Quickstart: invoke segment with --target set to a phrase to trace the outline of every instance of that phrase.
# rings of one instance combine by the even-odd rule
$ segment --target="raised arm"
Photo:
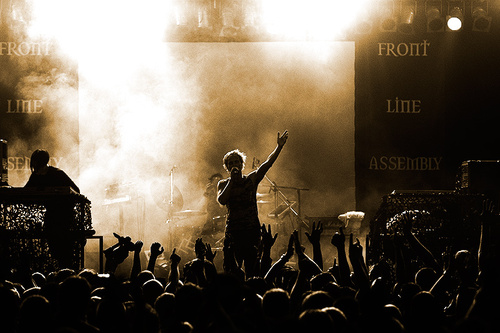
[[[306,235],[310,243],[312,244],[313,248],[313,259],[316,264],[322,269],[323,269],[323,260],[320,242],[320,238],[321,234],[323,231],[323,227],[320,220],[318,223],[316,227],[315,222],[313,222],[311,233],[305,232]]]
[[[353,269],[355,286],[359,289],[363,288],[366,290],[370,288],[369,273],[363,255],[363,249],[358,238],[354,243],[353,239],[353,235],[351,232],[349,243],[349,258]]]
[[[279,155],[288,138],[288,131],[286,130],[281,134],[278,131],[277,140],[277,146],[264,162],[261,164],[257,170],[256,175],[257,183],[261,181],[264,177],[267,172],[271,167],[274,163]]]
[[[170,259],[170,272],[168,277],[168,281],[167,285],[165,289],[166,292],[175,293],[176,292],[179,285],[179,264],[181,260],[181,257],[175,253],[176,249],[174,248],[169,259]]]
[[[268,271],[271,267],[272,263],[271,253],[271,249],[277,239],[278,233],[274,233],[274,237],[271,232],[271,227],[269,223],[267,230],[265,224],[262,224],[261,229],[261,233],[262,241],[261,243],[262,247],[262,251],[260,261],[260,275],[263,277]]]
[[[403,226],[403,233],[411,248],[418,256],[422,260],[426,266],[433,268],[437,272],[441,272],[442,268],[431,251],[424,246],[411,230],[414,222],[421,218],[421,214],[414,211],[404,211],[401,215]]]
[[[343,286],[353,286],[350,275],[351,273],[347,257],[345,246],[345,237],[342,226],[340,227],[338,232],[333,235],[331,239],[331,244],[337,248],[337,252],[339,267],[339,275],[340,279],[339,283]]]
[[[266,274],[264,275],[264,279],[269,283],[274,283],[275,278],[276,278],[281,270],[291,258],[293,256],[294,250],[294,237],[293,233],[289,236],[289,240],[287,250],[270,268]]]
[[[134,249],[133,247],[134,252],[133,263],[131,270],[130,279],[133,280],[137,277],[140,272],[142,268],[141,265],[140,255],[143,245],[143,241],[139,240],[134,243]]]
[[[164,252],[164,249],[159,242],[153,242],[150,248],[150,257],[148,262],[147,269],[148,270],[154,273],[154,270],[157,258]]]

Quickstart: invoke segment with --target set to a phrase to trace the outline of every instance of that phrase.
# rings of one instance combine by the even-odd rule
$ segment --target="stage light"
[[[485,0],[476,0],[471,2],[471,10],[473,22],[472,29],[473,31],[488,32],[490,29],[491,21],[492,17],[488,15],[488,2]]]
[[[379,30],[383,32],[393,32],[397,31],[397,19],[395,15],[396,12],[395,8],[395,4],[393,0],[382,0],[380,4],[379,11]]]
[[[464,1],[448,1],[448,14],[446,17],[446,21],[447,31],[458,31],[462,29],[464,16],[463,17]]]
[[[241,2],[236,0],[224,0],[221,4],[221,11],[222,27],[220,33],[220,37],[224,40],[229,40],[227,41],[235,40],[238,35],[240,29],[241,23]]]
[[[442,1],[428,0],[425,5],[427,32],[444,32],[444,20],[442,12]]]
[[[413,33],[414,29],[414,21],[416,13],[417,6],[415,1],[401,1],[400,16],[400,21],[398,27],[398,31],[407,34]]]

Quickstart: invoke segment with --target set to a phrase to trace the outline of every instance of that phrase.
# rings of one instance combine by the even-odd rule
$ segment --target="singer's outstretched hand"
[[[288,132],[286,129],[283,133],[283,134],[280,135],[279,131],[278,133],[277,142],[278,146],[283,147],[285,144],[288,138]]]

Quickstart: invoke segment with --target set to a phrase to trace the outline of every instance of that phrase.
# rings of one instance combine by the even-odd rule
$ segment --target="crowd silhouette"
[[[500,216],[491,201],[485,200],[483,210],[476,215],[482,228],[477,253],[464,248],[453,253],[431,253],[412,231],[411,224],[418,216],[407,210],[399,215],[404,232],[392,238],[396,251],[393,260],[382,257],[378,262],[368,265],[361,242],[342,228],[331,237],[329,246],[335,247],[336,256],[332,267],[324,267],[320,238],[323,231],[320,221],[306,232],[305,244],[301,243],[298,230],[290,233],[286,249],[278,258],[272,258],[271,250],[278,236],[272,233],[270,226],[262,225],[260,245],[251,277],[235,258],[231,242],[225,242],[222,253],[217,252],[200,238],[195,241],[195,258],[180,267],[181,257],[174,248],[167,253],[159,242],[151,243],[148,263],[141,263],[143,240],[132,241],[129,237],[115,234],[119,242],[105,251],[105,273],[86,268],[79,271],[66,268],[51,272],[32,272],[30,281],[16,281],[13,276],[3,276],[0,282],[0,322],[4,333],[46,332],[73,333],[101,332],[106,333],[171,333],[207,332],[211,333],[284,332],[290,333],[313,332],[358,333],[364,332],[425,333],[499,332],[498,240],[494,231],[500,224]],[[158,257],[164,254],[168,260],[168,277],[159,279],[155,274]],[[121,278],[114,273],[131,253],[133,262],[129,277]],[[409,250],[418,255],[418,262],[408,262],[406,254]],[[223,267],[215,267],[215,256],[223,256]],[[313,253],[312,258],[305,253]]]

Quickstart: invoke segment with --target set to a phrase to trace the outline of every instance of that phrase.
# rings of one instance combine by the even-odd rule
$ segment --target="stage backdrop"
[[[143,46],[139,57],[131,59],[131,54],[118,49],[102,50],[97,62],[85,58],[80,62],[81,168],[80,180],[83,190],[93,201],[94,226],[105,235],[114,230],[122,230],[136,239],[137,224],[131,214],[124,214],[124,225],[122,229],[110,211],[119,216],[119,205],[134,207],[136,200],[145,200],[145,242],[158,240],[163,243],[189,241],[184,235],[196,238],[206,218],[197,212],[204,210],[204,191],[209,176],[217,172],[227,175],[222,166],[222,158],[226,152],[238,148],[247,154],[246,172],[250,172],[258,163],[262,163],[276,146],[277,133],[288,129],[290,136],[285,148],[268,175],[292,201],[297,201],[297,188],[301,188],[301,214],[309,216],[336,216],[354,208],[354,42],[279,42],[273,43],[167,43]],[[182,193],[181,211],[188,211],[167,224],[168,215],[165,209],[169,201],[171,170],[176,191]],[[265,179],[259,191],[259,206],[263,223],[272,223],[266,214],[275,206],[274,193]],[[105,206],[105,188],[118,183],[124,191],[118,196],[132,200]],[[288,215],[279,225],[289,228],[281,231],[276,249],[286,246],[289,234],[298,224]],[[174,240],[168,236],[179,231]],[[181,201],[174,195],[175,205]]]
[[[381,201],[381,197],[395,190],[413,191],[428,190],[454,190],[461,162],[467,160],[493,160],[500,159],[498,123],[494,120],[499,109],[498,99],[500,66],[496,60],[500,55],[498,36],[492,33],[465,31],[461,32],[420,33],[411,35],[382,33],[360,38],[356,43],[356,120],[356,199],[358,209],[366,211],[371,217]]]

